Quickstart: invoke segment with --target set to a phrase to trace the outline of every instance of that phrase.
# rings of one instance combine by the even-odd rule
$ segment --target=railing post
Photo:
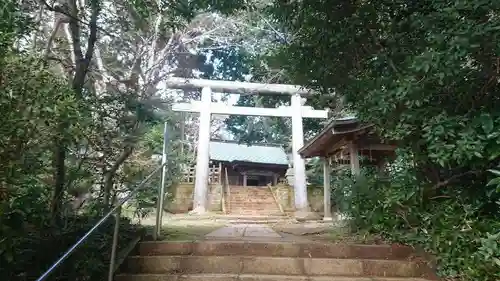
[[[113,235],[112,249],[111,256],[109,272],[108,276],[108,280],[112,280],[116,266],[116,255],[118,240],[119,229],[121,212],[121,208],[123,204],[127,202],[141,190],[151,179],[156,173],[162,169],[164,165],[157,168],[138,184],[136,188],[130,193],[121,200],[108,212],[88,231],[73,245],[69,249],[63,253],[61,257],[50,266],[36,281],[43,281],[60,265],[81,245],[87,240],[89,236],[95,232],[98,228],[112,216],[115,215],[115,223]]]
[[[165,193],[166,171],[167,154],[168,132],[168,125],[166,121],[164,124],[164,137],[163,141],[162,162],[162,171],[160,185],[158,195],[156,223],[154,236],[154,240],[157,240],[161,235],[161,229],[163,213],[163,208]]]
[[[113,238],[111,252],[110,263],[108,275],[108,281],[113,281],[114,274],[116,261],[117,243],[118,245],[119,231],[120,221],[121,211],[121,207],[122,206],[118,207],[115,213],[115,222],[113,234]]]

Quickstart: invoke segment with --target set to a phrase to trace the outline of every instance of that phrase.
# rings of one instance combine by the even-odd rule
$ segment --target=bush
[[[500,220],[496,212],[485,212],[485,201],[480,202],[466,192],[467,188],[456,186],[443,194],[432,198],[427,198],[425,194],[427,187],[417,181],[411,168],[398,166],[399,170],[391,172],[391,181],[380,178],[375,174],[365,174],[360,176],[355,180],[343,178],[337,181],[333,196],[341,211],[351,217],[351,230],[371,233],[380,235],[389,241],[411,245],[425,250],[433,255],[440,275],[457,278],[461,280],[476,280],[489,281],[500,280]]]
[[[66,217],[58,225],[42,224],[22,224],[23,214],[17,210],[11,211],[4,207],[1,217],[0,237],[9,240],[0,241],[0,280],[33,280],[37,278],[46,270],[89,230],[90,230],[101,217],[83,216]],[[110,218],[64,262],[49,276],[48,280],[103,280],[108,271],[113,234],[114,220]],[[120,227],[118,249],[119,251],[128,245],[139,233],[138,227],[130,223],[128,219],[122,218]]]

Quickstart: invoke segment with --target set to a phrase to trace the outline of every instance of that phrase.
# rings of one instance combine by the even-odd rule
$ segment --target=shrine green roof
[[[231,162],[236,161],[254,163],[281,165],[288,165],[288,159],[284,149],[280,146],[264,145],[255,145],[239,144],[234,142],[214,141],[210,141],[210,160],[226,162]]]

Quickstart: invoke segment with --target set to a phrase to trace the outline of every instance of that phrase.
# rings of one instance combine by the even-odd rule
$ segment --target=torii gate
[[[297,217],[306,217],[309,213],[309,206],[307,196],[305,165],[304,159],[298,154],[298,150],[304,145],[303,128],[302,118],[328,118],[328,110],[315,110],[308,106],[303,106],[301,96],[310,95],[310,91],[299,86],[280,84],[268,84],[200,79],[170,78],[166,81],[166,87],[180,89],[197,89],[202,88],[201,101],[196,101],[189,103],[177,103],[173,105],[173,111],[194,112],[199,112],[199,135],[197,153],[196,173],[192,213],[205,213],[207,209],[209,166],[209,149],[211,118],[211,114],[230,115],[292,117],[292,143],[293,157],[295,206]],[[287,94],[291,96],[291,106],[275,108],[264,108],[233,106],[211,102],[212,90],[217,92],[243,94],[256,94],[260,93],[269,94]]]

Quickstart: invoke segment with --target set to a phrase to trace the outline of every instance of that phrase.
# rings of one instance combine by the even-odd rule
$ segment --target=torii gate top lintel
[[[165,82],[166,86],[170,88],[183,89],[200,89],[208,86],[213,91],[218,92],[238,94],[260,94],[287,95],[296,95],[307,96],[313,94],[311,90],[298,85],[280,84],[271,84],[247,82],[232,81],[218,80],[196,79],[174,77],[170,77]]]

